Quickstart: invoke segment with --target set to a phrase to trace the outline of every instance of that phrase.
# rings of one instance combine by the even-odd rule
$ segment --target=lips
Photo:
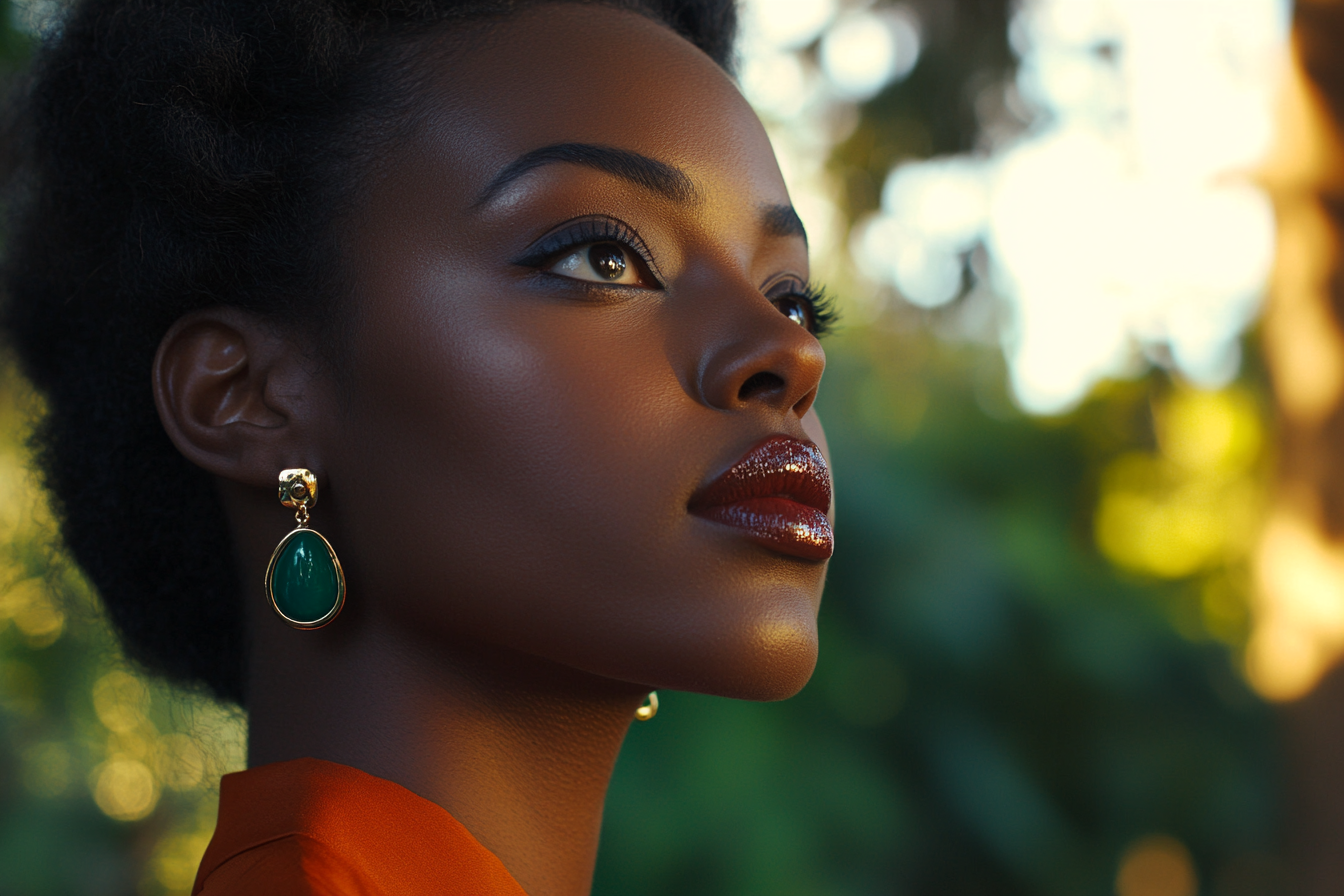
[[[833,554],[834,536],[826,514],[830,507],[832,493],[828,467],[819,449],[814,444],[783,436],[776,436],[758,444],[728,470],[694,496],[689,505],[690,512],[700,517],[736,528],[758,543],[779,553],[810,560],[826,560]]]

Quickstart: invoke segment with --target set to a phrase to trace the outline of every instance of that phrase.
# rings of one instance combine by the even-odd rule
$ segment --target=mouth
[[[738,529],[755,542],[776,552],[803,559],[819,561],[830,559],[834,548],[834,535],[826,513],[830,509],[832,492],[828,467],[817,445],[784,436],[776,436],[759,443],[725,472],[694,495],[687,507],[692,514]]]

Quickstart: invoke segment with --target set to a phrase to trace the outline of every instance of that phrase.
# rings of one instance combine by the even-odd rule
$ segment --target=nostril
[[[778,392],[784,389],[786,384],[782,378],[776,374],[770,372],[762,371],[751,376],[743,383],[739,390],[738,397],[739,401],[747,401],[755,397]]]

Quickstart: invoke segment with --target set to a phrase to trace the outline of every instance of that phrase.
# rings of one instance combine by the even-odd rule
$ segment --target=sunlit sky
[[[993,86],[1014,122],[981,121],[986,145],[974,154],[901,163],[885,178],[881,210],[858,223],[847,237],[831,198],[839,192],[822,169],[827,153],[856,123],[855,104],[908,75],[920,60],[921,23],[913,8],[822,0],[750,0],[745,6],[742,88],[767,120],[802,214],[821,252],[846,250],[873,287],[888,286],[896,301],[931,309],[957,302],[991,302],[1015,400],[1030,413],[1051,414],[1069,410],[1102,378],[1140,374],[1152,362],[1171,367],[1195,385],[1214,387],[1228,382],[1240,367],[1239,336],[1258,311],[1273,256],[1273,220],[1268,201],[1251,180],[1272,136],[1272,105],[1284,56],[1290,7],[1288,0],[1034,0],[1017,5],[1009,35],[1019,62],[1016,80]],[[797,51],[819,40],[816,64]],[[985,262],[967,264],[978,247]]]

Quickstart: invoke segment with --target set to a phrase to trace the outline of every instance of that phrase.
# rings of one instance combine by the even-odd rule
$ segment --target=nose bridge
[[[694,378],[699,399],[709,406],[721,410],[745,409],[756,406],[801,417],[813,403],[825,364],[825,352],[813,334],[780,312],[744,274],[718,270],[695,290],[700,293],[695,304],[705,312],[697,317],[704,325],[699,334]]]

